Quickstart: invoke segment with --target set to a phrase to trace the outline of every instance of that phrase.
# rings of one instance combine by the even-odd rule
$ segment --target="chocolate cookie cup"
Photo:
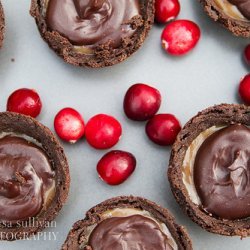
[[[54,51],[68,63],[78,66],[96,68],[110,66],[123,61],[140,48],[153,24],[154,18],[154,0],[91,0],[87,1],[73,0],[32,0],[30,13],[34,17],[39,30],[42,37]]]
[[[0,113],[0,230],[1,240],[13,240],[22,239],[34,236],[38,232],[49,226],[51,221],[54,220],[67,198],[68,194],[70,181],[68,165],[63,149],[57,140],[49,129],[31,117],[9,112]]]
[[[218,21],[220,23],[226,28],[231,31],[234,35],[249,38],[250,36],[250,4],[249,0],[199,0],[201,3],[205,11],[214,21]]]
[[[5,21],[3,8],[1,2],[0,3],[0,49],[2,46],[4,38],[5,26]]]
[[[150,250],[154,249],[161,250],[165,249],[175,250],[179,249],[192,250],[192,243],[188,236],[184,227],[177,225],[172,215],[165,209],[150,201],[143,198],[130,196],[123,196],[107,200],[90,209],[86,214],[86,218],[75,223],[62,247],[62,250],[77,250],[81,249],[85,250],[120,249],[141,249]]]
[[[186,213],[192,220],[203,228],[210,232],[230,236],[238,236],[245,237],[250,235],[250,229],[249,225],[250,219],[250,130],[250,107],[242,105],[231,104],[223,104],[211,107],[199,113],[186,124],[179,134],[176,141],[173,146],[168,171],[168,176],[171,186],[172,191],[177,201]]]

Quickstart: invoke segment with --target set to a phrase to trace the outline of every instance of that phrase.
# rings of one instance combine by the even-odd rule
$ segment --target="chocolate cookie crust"
[[[96,68],[111,66],[118,63],[123,61],[139,49],[143,43],[151,28],[154,21],[154,0],[140,0],[140,7],[141,15],[135,17],[131,20],[131,24],[136,30],[134,34],[130,37],[123,39],[122,44],[117,48],[113,48],[107,44],[101,45],[96,47],[90,55],[82,53],[77,51],[69,40],[65,37],[55,31],[50,31],[47,26],[46,22],[46,18],[43,12],[42,0],[32,0],[31,5],[30,14],[34,17],[39,30],[42,37],[54,51],[68,63],[77,66]]]
[[[48,223],[54,220],[60,210],[66,201],[68,194],[70,181],[68,164],[63,150],[58,141],[49,129],[34,119],[33,118],[15,113],[8,112],[0,113],[0,132],[10,133],[14,133],[27,136],[32,138],[42,145],[42,148],[48,157],[50,161],[52,169],[55,171],[55,195],[49,206],[41,211],[34,219],[34,224],[33,221],[25,223],[25,222],[15,225],[9,226],[11,225],[6,226],[6,223],[0,223],[1,240],[13,240],[26,238],[34,235],[45,228]]]
[[[98,224],[101,220],[100,215],[108,210],[111,210],[117,208],[133,208],[147,211],[156,219],[166,225],[177,244],[179,249],[192,250],[192,244],[186,231],[184,227],[177,225],[172,215],[165,209],[150,201],[143,198],[130,196],[122,196],[107,200],[90,209],[86,214],[86,218],[75,223],[70,231],[66,240],[62,247],[62,250],[78,250],[81,244],[86,238],[87,232],[87,228],[94,224]]]
[[[211,107],[200,112],[186,124],[179,134],[176,141],[173,146],[170,159],[168,171],[168,176],[172,191],[177,201],[186,213],[192,220],[203,228],[210,232],[230,236],[238,236],[245,237],[250,235],[249,219],[235,220],[227,220],[213,217],[201,210],[191,199],[183,182],[183,178],[182,167],[185,155],[188,148],[192,142],[200,133],[213,126],[226,126],[239,123],[250,127],[250,107],[244,105],[228,104],[222,104]]]
[[[0,49],[2,46],[4,37],[5,27],[5,21],[3,8],[1,2],[0,3]]]
[[[250,36],[250,22],[246,22],[239,20],[234,19],[228,16],[218,7],[214,1],[215,0],[199,0],[199,1],[202,5],[206,13],[215,21],[220,23],[221,24],[235,35],[244,37],[249,38]]]

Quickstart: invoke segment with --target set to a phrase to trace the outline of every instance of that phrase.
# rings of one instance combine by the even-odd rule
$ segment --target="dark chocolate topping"
[[[150,250],[154,249],[161,250],[171,250],[173,249],[169,243],[168,237],[162,231],[157,223],[151,219],[144,216],[138,215],[134,215],[126,217],[115,217],[109,218],[104,220],[98,224],[90,235],[89,244],[94,250],[105,250],[109,249],[116,250],[124,249],[137,250],[137,249]]]
[[[250,1],[248,0],[228,0],[229,2],[237,7],[244,17],[245,17],[250,20]]]
[[[194,181],[196,189],[201,201],[203,209],[212,214],[224,219],[242,219],[250,216],[250,130],[248,127],[241,125],[231,125],[214,133],[205,140],[199,149],[196,156],[194,167]]]
[[[44,206],[46,192],[52,188],[55,177],[54,171],[52,171],[48,158],[41,148],[30,142],[22,138],[11,136],[7,136],[0,139],[0,222],[10,222],[15,223],[18,221],[25,220],[38,214]]]
[[[162,250],[162,247],[158,248],[160,242],[164,241],[164,236],[159,231],[159,227],[162,228],[168,229],[166,237],[171,236],[167,241],[172,243],[174,247],[180,250],[192,250],[192,243],[188,236],[184,227],[177,224],[171,214],[165,209],[150,201],[140,197],[126,196],[119,196],[105,201],[88,210],[85,218],[75,223],[69,233],[66,240],[61,249],[64,250],[77,250],[82,249],[87,250],[96,250],[104,248],[105,250],[109,249],[113,250],[113,246],[106,248],[101,244],[106,244],[104,240],[101,243],[97,248],[91,247],[88,243],[94,239],[89,237],[91,233],[94,233],[94,230],[99,230],[97,225],[102,225],[104,218],[108,215],[113,215],[111,222],[107,221],[106,223],[114,224],[112,221],[118,211],[113,211],[116,209],[133,209],[141,211],[148,212],[150,217],[144,216],[145,218],[150,220],[150,224],[148,221],[143,228],[143,235],[146,236],[143,240],[142,245],[143,247],[148,242],[147,248],[140,247],[135,249],[145,250],[152,249]],[[134,239],[134,233],[137,238],[139,233],[142,235],[140,231],[133,231],[129,237]],[[125,242],[124,248],[119,248],[117,249],[135,250],[132,248],[126,244],[131,242]],[[158,240],[156,248],[152,246],[151,236],[154,239]],[[130,223],[123,222],[132,226],[131,217],[125,218],[125,220],[130,220]],[[119,228],[112,228],[112,238],[114,232]],[[154,220],[161,224],[157,227],[158,224],[154,226]],[[169,244],[166,244],[163,249],[169,249]],[[115,244],[117,244],[117,240],[113,238]],[[129,235],[119,234],[123,237]],[[134,230],[135,226],[133,224],[133,228],[129,227]],[[104,235],[106,239],[108,235]],[[146,229],[149,232],[146,234]],[[96,241],[92,243],[95,244]]]
[[[57,32],[66,37],[75,45],[82,45],[92,47],[94,47],[107,42],[111,42],[112,47],[117,47],[121,44],[122,38],[129,37],[135,32],[129,23],[132,18],[140,14],[140,9],[139,0],[63,0],[50,0],[47,8],[46,21],[49,29]]]

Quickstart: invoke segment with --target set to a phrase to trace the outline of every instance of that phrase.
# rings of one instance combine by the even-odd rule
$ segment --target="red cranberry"
[[[7,103],[7,111],[19,113],[26,115],[28,115],[35,118],[36,117],[40,114],[42,106],[42,103],[40,98],[37,92],[32,89],[22,88],[13,92],[9,97]]]
[[[54,127],[56,132],[60,138],[71,143],[74,143],[78,140],[83,137],[85,128],[84,121],[82,117],[79,113],[79,112],[71,108],[65,108],[60,111],[57,114],[54,120]]]
[[[175,116],[171,114],[159,114],[154,116],[151,120],[149,120],[146,126],[146,133],[151,140],[155,143],[159,145],[165,146],[173,144],[177,136],[177,135],[181,129],[180,123],[179,122]]]
[[[177,17],[180,11],[180,5],[179,0],[156,0],[155,5],[155,18],[158,23],[165,23]]]
[[[134,172],[136,165],[136,160],[134,156],[130,153],[124,151],[114,150],[116,151],[111,151],[103,156],[100,160],[97,165],[97,171],[101,179],[110,185],[118,185],[122,183]]]
[[[151,118],[156,114],[160,107],[161,103],[161,97],[160,92],[156,89],[147,85],[143,84],[135,84],[129,88],[125,96],[123,105],[124,107],[124,111],[128,118],[138,121],[143,121],[147,120]]]
[[[167,25],[163,31],[161,38],[162,42],[162,46],[169,54],[177,56],[179,55],[183,55],[187,53],[195,47],[198,42],[200,38],[200,33],[201,35],[200,29],[197,24],[191,21],[187,20],[176,20]]]
[[[103,114],[99,114],[91,118],[86,125],[86,129],[85,133],[86,137],[87,140],[90,145],[97,149],[106,149],[110,148],[116,144],[119,140],[121,136],[122,132],[122,129],[120,124],[114,117],[107,115]]]
[[[250,44],[248,45],[247,45],[245,49],[244,54],[245,59],[249,66],[250,64]]]
[[[239,94],[241,98],[245,104],[250,105],[250,74],[246,75],[241,81],[239,87]]]

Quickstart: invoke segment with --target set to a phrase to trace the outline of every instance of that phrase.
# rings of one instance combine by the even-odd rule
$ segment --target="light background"
[[[175,215],[178,222],[186,226],[194,243],[194,249],[201,250],[233,250],[238,249],[245,250],[250,249],[250,239],[231,238],[218,236],[204,231],[185,216],[173,198],[165,173],[169,158],[170,148],[159,147],[151,143],[144,134],[144,123],[138,123],[130,121],[124,116],[122,106],[123,96],[130,85],[137,82],[149,83],[159,89],[162,94],[163,100],[160,112],[168,112],[173,113],[180,119],[183,124],[199,111],[214,104],[237,102],[236,90],[239,79],[249,71],[242,61],[242,50],[249,40],[236,38],[206,16],[197,0],[181,0],[182,9],[180,17],[193,20],[199,24],[202,30],[202,38],[196,49],[190,54],[182,58],[174,58],[167,55],[162,51],[160,44],[160,38],[162,27],[154,27],[144,45],[136,54],[121,64],[108,68],[98,70],[77,68],[66,64],[51,51],[40,37],[34,21],[29,14],[30,0],[2,0],[6,15],[7,29],[4,47],[0,52],[0,110],[5,111],[6,100],[11,92],[20,87],[27,87],[36,89],[41,96],[43,103],[43,109],[39,120],[53,130],[53,119],[58,110],[66,106],[74,107],[81,112],[86,121],[92,116],[98,113],[105,113],[113,115],[119,119],[123,127],[123,137],[115,149],[128,150],[136,156],[138,162],[137,169],[130,179],[120,186],[114,187],[107,186],[98,179],[95,168],[97,161],[106,152],[93,150],[84,140],[74,145],[63,144],[70,164],[71,184],[69,199],[56,220],[58,234],[57,241],[30,241],[0,242],[0,249],[6,250],[25,249],[43,250],[48,249],[59,249],[64,241],[71,226],[77,220],[83,218],[85,213],[89,208],[102,201],[113,196],[130,194],[142,196],[154,201],[167,208]],[[15,58],[15,62],[11,62],[11,58]]]

